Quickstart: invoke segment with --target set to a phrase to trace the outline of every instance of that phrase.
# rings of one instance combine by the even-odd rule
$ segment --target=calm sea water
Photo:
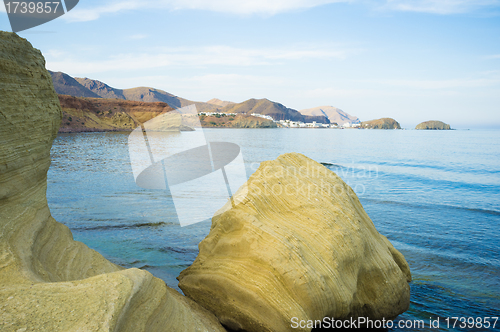
[[[250,175],[262,161],[273,159],[286,152],[300,152],[315,160],[326,164],[356,190],[365,209],[377,227],[407,259],[412,271],[411,308],[398,319],[405,320],[426,320],[440,318],[440,329],[425,328],[418,331],[457,330],[475,330],[446,327],[445,317],[500,317],[500,131],[331,130],[324,129],[208,129],[213,138],[239,144]],[[76,240],[83,242],[112,261],[126,267],[144,268],[164,280],[171,287],[178,289],[176,276],[193,262],[197,255],[197,244],[209,233],[210,221],[180,228],[167,192],[141,189],[135,185],[130,165],[127,145],[128,133],[59,134],[52,148],[52,164],[48,176],[48,201],[54,218],[70,227]],[[499,320],[496,330],[500,330]]]

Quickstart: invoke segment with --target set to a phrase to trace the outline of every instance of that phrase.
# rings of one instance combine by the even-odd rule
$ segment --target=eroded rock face
[[[146,122],[164,113],[173,110],[167,104],[161,102],[151,103],[123,100],[119,99],[87,98],[74,97],[67,95],[58,95],[62,110],[62,122],[59,128],[59,133],[83,132],[132,131]]]
[[[309,331],[310,329],[291,329],[291,320],[295,317],[299,320],[320,320],[327,316],[339,319],[351,317],[368,317],[372,319],[393,318],[408,309],[410,296],[409,282],[411,278],[409,267],[402,254],[397,251],[383,235],[379,234],[352,189],[335,174],[320,164],[300,154],[293,153],[283,155],[273,161],[264,162],[248,181],[248,192],[240,204],[234,207],[227,203],[223,213],[213,218],[211,232],[199,245],[200,252],[194,263],[179,275],[180,287],[186,295],[214,313],[224,325],[234,330],[257,331]],[[236,201],[241,200],[245,190],[240,189]]]
[[[164,282],[145,271],[134,269],[126,270],[108,261],[98,253],[79,242],[74,241],[68,228],[52,219],[46,200],[46,177],[50,162],[50,148],[58,130],[61,119],[61,109],[42,55],[25,40],[12,33],[0,32],[0,309],[0,331],[224,331],[215,317],[195,303],[166,286]]]
[[[426,121],[421,123],[417,125],[415,129],[420,130],[451,130],[451,129],[450,125],[440,121],[430,120],[432,121]]]

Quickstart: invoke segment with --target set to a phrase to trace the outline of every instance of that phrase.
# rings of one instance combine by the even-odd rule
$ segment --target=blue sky
[[[377,0],[373,1],[285,0],[216,0],[172,0],[142,1],[81,0],[77,7],[64,16],[46,24],[20,33],[45,55],[48,70],[65,72],[73,76],[97,79],[117,88],[148,86],[158,88],[191,100],[204,101],[214,98],[239,102],[252,98],[267,98],[297,110],[324,105],[336,106],[363,120],[392,116],[408,129],[422,121],[436,119],[449,123],[455,128],[483,128],[500,127],[500,0]],[[0,30],[11,31],[4,7],[0,5]]]

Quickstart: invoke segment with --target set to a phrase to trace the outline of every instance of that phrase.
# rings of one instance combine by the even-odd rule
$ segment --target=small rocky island
[[[383,118],[379,119],[368,121],[361,122],[360,127],[362,129],[401,129],[400,125],[397,121],[392,118]]]
[[[417,125],[415,129],[418,130],[451,130],[451,129],[450,125],[445,123],[441,121],[432,120],[430,121],[426,121],[421,123]]]

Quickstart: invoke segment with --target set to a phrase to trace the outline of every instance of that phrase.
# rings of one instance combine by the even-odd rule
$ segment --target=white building
[[[265,115],[254,113],[250,114],[252,116],[258,117],[266,119],[273,121],[275,120],[270,116],[266,115]]]
[[[200,112],[199,115],[212,116],[218,116],[216,115],[223,116],[236,116],[236,113],[232,113],[216,112]]]

